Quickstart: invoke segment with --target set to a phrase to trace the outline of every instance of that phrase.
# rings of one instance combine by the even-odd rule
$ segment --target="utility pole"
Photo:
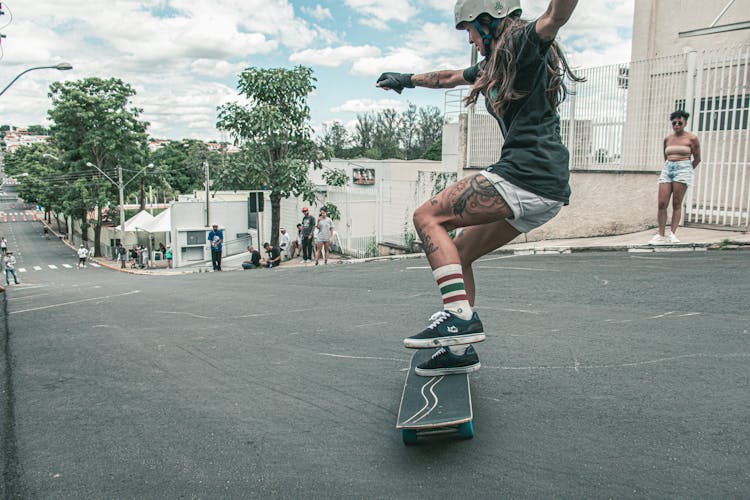
[[[210,218],[210,203],[209,198],[210,193],[209,180],[210,182],[209,175],[209,166],[208,161],[204,161],[205,178],[206,192],[206,227],[211,227]]]
[[[120,165],[118,165],[118,186],[119,196],[120,218],[120,241],[121,245],[125,246],[125,228],[124,226],[125,222],[124,199],[124,188],[122,174],[122,169]]]

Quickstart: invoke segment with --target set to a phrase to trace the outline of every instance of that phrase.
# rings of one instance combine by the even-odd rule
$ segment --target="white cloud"
[[[387,71],[417,73],[436,69],[427,58],[409,49],[397,49],[383,57],[368,57],[362,58],[354,62],[352,66],[352,74],[363,76],[368,76],[377,75]]]
[[[344,0],[348,6],[369,18],[373,18],[383,22],[388,21],[398,21],[405,22],[417,14],[418,10],[407,0]]]
[[[320,21],[327,19],[333,20],[333,17],[331,13],[330,9],[322,7],[319,3],[313,8],[302,6],[301,11],[306,14]]]
[[[379,48],[367,45],[358,47],[352,46],[344,46],[333,48],[329,47],[321,49],[309,49],[294,53],[289,58],[290,62],[304,64],[315,65],[329,67],[337,67],[345,63],[363,58],[367,58],[378,57],[381,53]]]
[[[377,112],[386,109],[393,109],[400,111],[406,109],[406,105],[403,101],[392,99],[382,99],[378,100],[366,99],[357,99],[353,100],[349,100],[339,106],[332,108],[331,111],[335,112],[360,113]]]

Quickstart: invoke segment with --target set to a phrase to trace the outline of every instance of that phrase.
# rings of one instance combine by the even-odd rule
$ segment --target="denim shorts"
[[[667,160],[665,163],[658,182],[661,183],[667,183],[678,182],[683,183],[689,186],[693,185],[694,179],[694,170],[691,160],[671,161]]]
[[[480,173],[491,182],[513,213],[513,217],[507,220],[509,224],[522,233],[526,233],[544,224],[556,216],[563,206],[563,202],[550,199],[530,192],[512,184],[496,173],[484,170]]]

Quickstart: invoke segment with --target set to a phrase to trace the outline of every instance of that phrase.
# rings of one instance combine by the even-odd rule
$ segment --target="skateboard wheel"
[[[465,423],[460,424],[458,428],[458,432],[459,436],[465,439],[470,439],[474,437],[473,423],[470,421]]]
[[[405,445],[417,444],[417,434],[416,430],[410,429],[402,429],[402,438]]]

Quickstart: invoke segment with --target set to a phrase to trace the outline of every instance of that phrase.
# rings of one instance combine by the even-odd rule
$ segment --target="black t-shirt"
[[[277,247],[271,247],[271,249],[267,251],[269,257],[269,261],[272,261],[274,265],[278,265],[282,262],[280,261],[276,261],[276,260],[280,255],[281,253],[279,248]]]
[[[316,221],[314,217],[310,215],[308,215],[302,218],[302,237],[306,237],[313,233],[313,231],[316,225]]]
[[[259,251],[257,250],[253,250],[251,254],[250,259],[251,264],[255,265],[256,266],[260,266],[261,255]]]
[[[547,58],[552,56],[549,51],[552,41],[542,41],[536,31],[536,22],[532,22],[515,33],[517,70],[515,88],[528,94],[522,98],[509,104],[503,116],[496,116],[491,105],[492,91],[489,99],[485,99],[487,109],[500,125],[505,139],[502,149],[501,158],[486,169],[500,175],[513,184],[533,193],[568,204],[570,195],[569,178],[569,152],[561,141],[559,115],[554,111],[547,97],[547,90],[550,75],[546,67]],[[464,70],[463,76],[466,81],[473,84],[477,79],[486,61],[486,59]]]

